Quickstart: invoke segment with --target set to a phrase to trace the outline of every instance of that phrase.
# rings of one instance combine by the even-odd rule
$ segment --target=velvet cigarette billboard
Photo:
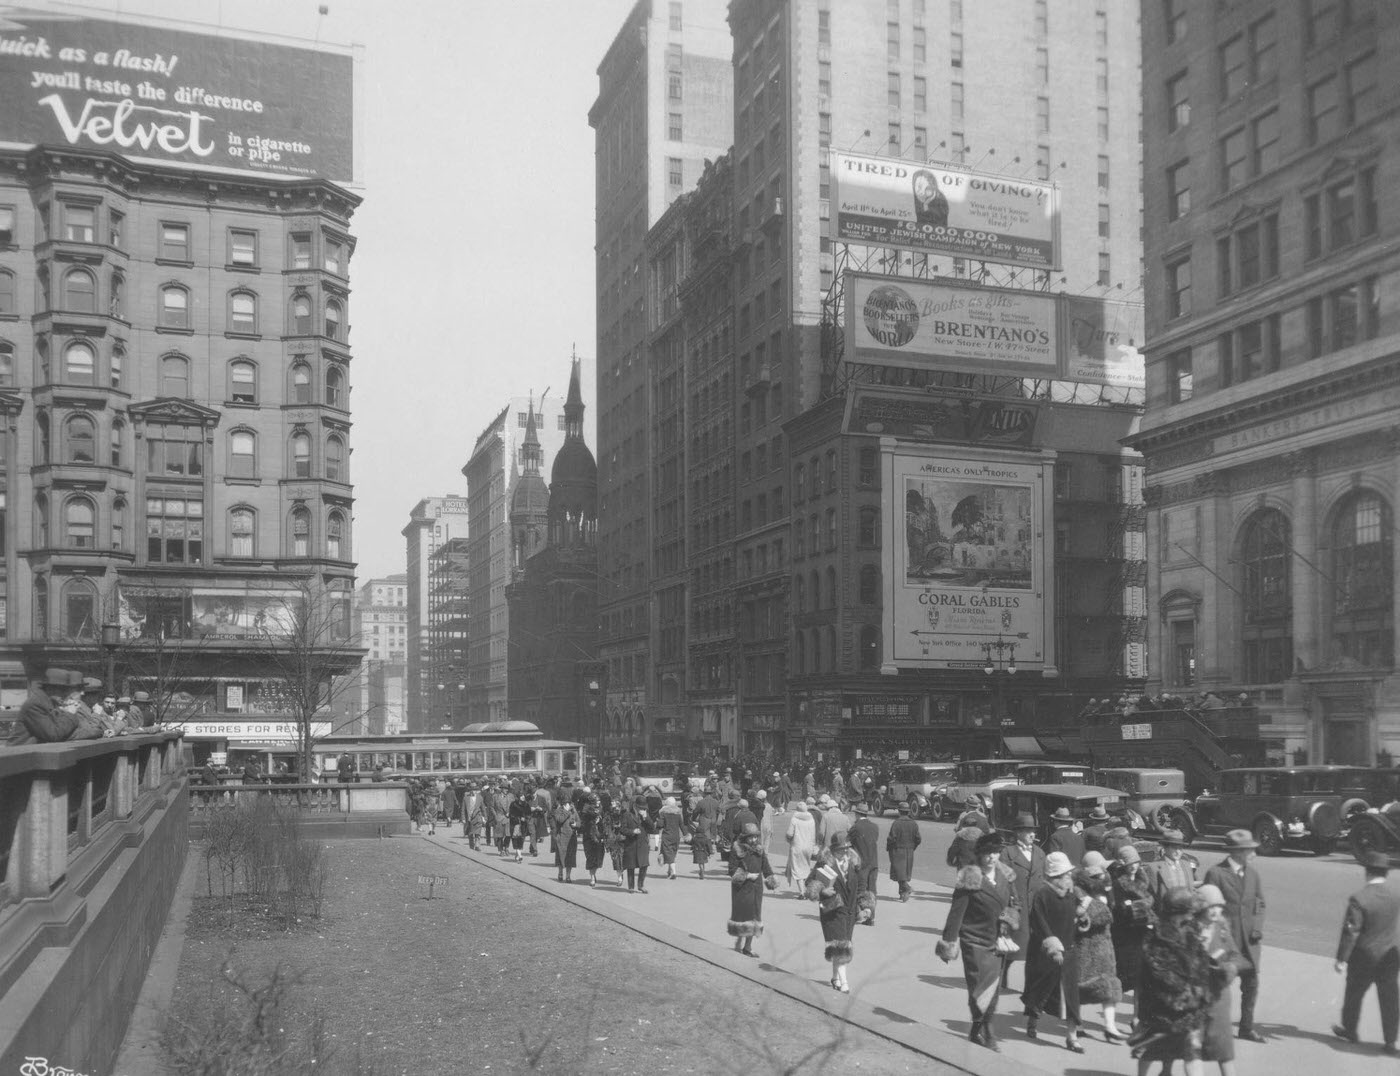
[[[838,241],[896,248],[1043,269],[1060,268],[1058,188],[1047,182],[1020,179],[895,159],[831,152],[833,234]]]
[[[876,364],[1048,378],[1059,377],[1059,337],[1057,297],[1051,294],[985,287],[959,287],[931,279],[850,273],[845,282],[847,340],[856,360]]]
[[[1064,380],[1123,388],[1145,389],[1145,360],[1140,350],[1145,332],[1142,304],[1082,296],[1061,296],[1062,308]]]
[[[1044,489],[1054,462],[1038,455],[916,446],[885,438],[881,440],[886,481],[884,571],[884,608],[885,668],[982,668],[986,659],[985,645],[999,640],[1015,645],[1015,665],[1039,672],[1052,667],[1050,618],[1053,605],[1045,548],[1047,500]]]
[[[307,47],[173,26],[95,18],[0,3],[0,144],[62,146],[120,154],[133,160],[298,178],[316,177],[351,185],[358,181],[353,151],[354,58],[350,51],[326,46]]]

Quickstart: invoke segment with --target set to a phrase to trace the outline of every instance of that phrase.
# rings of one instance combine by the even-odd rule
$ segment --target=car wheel
[[[1379,825],[1373,820],[1364,817],[1357,820],[1350,830],[1349,839],[1351,850],[1358,863],[1364,864],[1366,856],[1373,852],[1386,852],[1386,835]]]
[[[1192,815],[1185,808],[1177,807],[1171,810],[1169,816],[1170,826],[1182,833],[1188,847],[1197,836],[1197,832]]]
[[[908,798],[909,811],[911,818],[918,819],[923,812],[918,799],[915,795],[910,795]]]
[[[875,817],[883,817],[885,808],[882,800],[878,794],[872,797],[871,804],[872,811]]]
[[[945,819],[946,813],[944,802],[941,797],[933,796],[929,799],[928,815],[933,821],[941,821]]]
[[[1258,845],[1258,854],[1262,856],[1273,856],[1278,854],[1282,847],[1282,837],[1277,825],[1271,821],[1263,820],[1256,823],[1253,829],[1253,836]]]
[[[1169,804],[1164,804],[1159,806],[1150,819],[1150,824],[1159,831],[1170,828],[1178,828],[1173,826],[1174,816],[1179,809]]]

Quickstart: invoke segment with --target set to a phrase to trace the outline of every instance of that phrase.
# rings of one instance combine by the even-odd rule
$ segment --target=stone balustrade
[[[216,812],[230,810],[265,799],[280,808],[298,810],[302,824],[321,837],[372,837],[409,833],[411,823],[408,814],[408,785],[395,782],[365,783],[274,783],[254,785],[222,782],[217,785],[194,783],[190,784],[190,814],[191,834],[196,839],[202,836],[205,822]]]

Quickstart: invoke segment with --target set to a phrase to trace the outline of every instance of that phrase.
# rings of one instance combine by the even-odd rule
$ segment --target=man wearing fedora
[[[1088,822],[1081,835],[1086,852],[1093,851],[1103,853],[1105,849],[1105,842],[1109,826],[1110,818],[1106,809],[1102,804],[1096,804],[1088,817]]]
[[[1195,887],[1198,864],[1195,858],[1185,853],[1186,838],[1180,830],[1166,829],[1160,832],[1157,839],[1163,855],[1159,860],[1144,866],[1144,872],[1147,876],[1155,910],[1160,913],[1165,897],[1174,888],[1191,888]]]
[[[1254,1011],[1258,993],[1258,976],[1265,908],[1260,876],[1252,865],[1258,845],[1249,830],[1235,829],[1225,835],[1226,859],[1212,867],[1205,874],[1204,883],[1218,887],[1225,898],[1225,920],[1229,923],[1233,942],[1243,958],[1240,969],[1241,999],[1238,1038],[1262,1044],[1266,1038],[1255,1028]]]
[[[1045,883],[1045,870],[1046,854],[1035,842],[1037,827],[1033,814],[1022,812],[1016,816],[1012,826],[1015,841],[1004,848],[1001,854],[1001,862],[1013,872],[1013,887],[1017,904],[1023,911],[1019,925],[1012,931],[1012,939],[1019,948],[1009,954],[1003,971],[1003,984],[1005,986],[1011,963],[1025,959],[1029,936],[1029,910],[1033,892]]]
[[[82,684],[82,676],[74,671],[50,667],[37,683],[32,684],[27,698],[20,708],[19,720],[15,722],[8,741],[10,745],[57,742],[73,739],[78,729],[77,716],[64,706],[69,692]]]
[[[1375,985],[1381,1013],[1384,1054],[1397,1054],[1397,1033],[1400,1029],[1400,894],[1386,884],[1390,861],[1385,853],[1372,851],[1361,857],[1367,883],[1349,897],[1336,956],[1335,971],[1347,973],[1340,1025],[1332,1025],[1333,1034],[1350,1043],[1358,1042],[1357,1028],[1362,1002],[1371,985]]]
[[[1067,807],[1061,806],[1051,816],[1055,828],[1044,844],[1044,851],[1048,854],[1061,851],[1068,859],[1073,867],[1078,867],[1086,850],[1083,836],[1074,830],[1074,819]]]
[[[912,875],[914,867],[914,855],[922,839],[918,823],[910,817],[910,808],[908,802],[900,801],[897,805],[898,817],[890,827],[886,840],[886,848],[891,880],[897,883],[900,902],[907,902],[912,894]]]
[[[869,918],[862,921],[869,925],[874,925],[874,915],[879,867],[879,829],[869,818],[869,805],[859,801],[850,808],[856,817],[849,830],[850,841],[860,860],[858,871],[860,889],[870,895],[871,911]]]

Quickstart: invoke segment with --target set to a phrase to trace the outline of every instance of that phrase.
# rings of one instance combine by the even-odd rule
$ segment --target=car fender
[[[1271,812],[1264,811],[1256,814],[1250,823],[1249,828],[1252,834],[1261,822],[1267,822],[1275,826],[1279,833],[1281,838],[1287,838],[1287,830],[1286,821]]]

